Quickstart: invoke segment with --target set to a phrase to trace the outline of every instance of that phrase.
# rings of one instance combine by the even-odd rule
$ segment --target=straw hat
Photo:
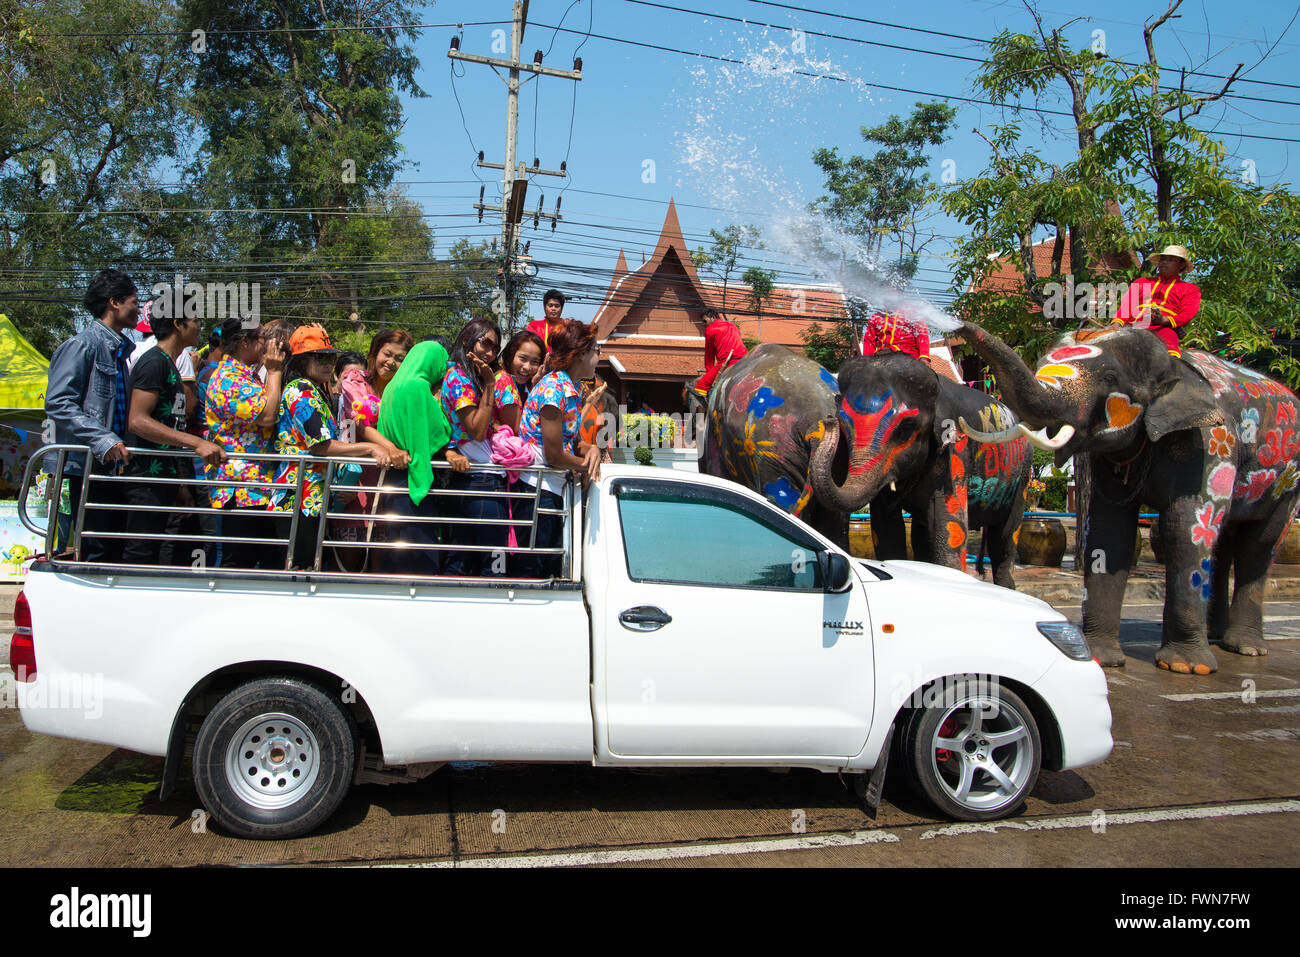
[[[1159,253],[1154,256],[1168,256],[1182,259],[1184,264],[1182,271],[1185,272],[1190,268],[1191,262],[1191,258],[1187,249],[1180,245],[1168,245]]]

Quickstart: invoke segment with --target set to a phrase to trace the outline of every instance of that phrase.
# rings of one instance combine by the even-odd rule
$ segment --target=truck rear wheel
[[[974,693],[944,694],[944,682],[935,685],[937,700],[913,711],[902,729],[900,753],[915,787],[945,815],[964,821],[988,821],[1007,817],[1021,806],[1035,784],[1041,767],[1042,751],[1040,734],[1030,708],[1015,694],[996,681]]]
[[[193,765],[195,787],[204,805],[216,822],[235,836],[264,839],[292,838],[312,831],[335,812],[352,783],[356,763],[357,735],[351,716],[324,691],[312,684],[295,678],[266,678],[247,683],[228,693],[204,719],[195,743]]]

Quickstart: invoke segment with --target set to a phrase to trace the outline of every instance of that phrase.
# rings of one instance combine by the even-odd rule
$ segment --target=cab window
[[[799,540],[755,514],[754,506],[737,496],[738,502],[714,499],[691,492],[676,493],[664,490],[623,488],[617,494],[628,573],[633,581],[819,592],[823,586],[818,553],[811,540]]]

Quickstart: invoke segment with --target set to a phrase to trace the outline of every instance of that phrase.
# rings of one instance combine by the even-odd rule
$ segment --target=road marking
[[[611,864],[798,850],[899,842],[899,836],[882,830],[873,830],[844,834],[829,834],[798,838],[658,848],[631,848],[584,852],[462,859],[457,861],[444,861],[374,865],[380,867],[467,868],[573,867],[600,864]]]
[[[488,868],[573,867],[603,864],[616,864],[769,852],[806,850],[900,842],[898,835],[885,830],[872,830],[841,834],[827,834],[808,837],[657,848],[631,848],[571,853],[537,854],[501,857],[481,857],[450,861],[385,863],[364,866],[387,868]],[[1284,813],[1300,813],[1300,798],[1280,801],[1231,805],[1215,805],[1105,813],[1105,825],[1116,825],[1211,819]],[[1091,828],[1099,821],[1094,812],[1082,815],[1015,821],[956,824],[923,831],[919,839],[987,833],[995,833],[1000,829],[1039,831]],[[916,825],[897,829],[913,831]]]
[[[1222,805],[1163,809],[1129,812],[1105,812],[1104,818],[1094,817],[1095,812],[1083,815],[1027,821],[1010,821],[956,824],[924,832],[919,839],[925,840],[937,837],[956,836],[980,833],[996,833],[998,829],[1029,831],[1091,828],[1102,820],[1106,826],[1127,824],[1206,819],[1281,813],[1300,813],[1300,799],[1260,804]]]
[[[1241,700],[1246,691],[1233,691],[1231,692],[1194,693],[1165,694],[1160,696],[1166,700],[1177,701],[1202,700],[1223,700],[1236,699]],[[1300,688],[1263,691],[1253,691],[1254,698],[1300,697]]]

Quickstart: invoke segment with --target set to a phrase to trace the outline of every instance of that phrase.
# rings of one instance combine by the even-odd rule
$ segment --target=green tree
[[[118,265],[135,274],[132,263],[174,257],[189,223],[187,214],[171,216],[149,210],[193,207],[192,196],[167,184],[169,168],[181,153],[188,127],[182,100],[196,61],[173,35],[181,29],[174,3],[145,0],[82,0],[75,5],[53,0],[0,1],[0,135],[0,292],[7,312],[31,342],[48,355],[85,317],[78,304],[90,276],[105,265]],[[205,230],[195,230],[186,251],[204,246]]]
[[[1064,279],[1064,251],[1068,242],[1073,282],[1132,280],[1143,258],[1174,242],[1188,247],[1194,257],[1192,277],[1203,291],[1201,311],[1182,336],[1187,344],[1224,351],[1300,385],[1300,365],[1289,352],[1300,313],[1293,279],[1300,274],[1300,255],[1293,239],[1300,234],[1300,201],[1284,187],[1263,188],[1229,164],[1223,144],[1190,121],[1229,90],[1241,65],[1213,91],[1190,90],[1183,70],[1168,79],[1157,52],[1157,30],[1173,16],[1183,0],[1172,0],[1166,12],[1143,27],[1146,60],[1132,64],[1106,58],[1102,50],[1069,51],[1060,28],[1047,33],[1035,13],[1037,36],[1004,33],[996,38],[977,82],[982,92],[1005,99],[1064,91],[1071,102],[1077,152],[1071,162],[1054,165],[1020,143],[1020,129],[1013,123],[993,129],[990,167],[945,196],[944,208],[967,226],[971,234],[958,243],[954,286],[959,290],[973,282],[980,288],[958,297],[957,311],[995,332],[1031,359],[1060,331],[1080,323],[1077,315],[1042,316],[1045,283]],[[1018,288],[979,286],[1009,249],[1024,278]],[[1031,253],[1035,235],[1056,232],[1047,276],[1037,274]]]
[[[941,102],[917,103],[912,115],[904,120],[893,114],[883,125],[860,128],[863,142],[881,147],[868,157],[857,155],[841,158],[837,147],[816,149],[811,158],[824,173],[826,193],[812,205],[843,232],[862,241],[872,260],[880,261],[886,240],[899,242],[899,255],[893,270],[905,279],[915,270],[915,257],[924,244],[918,241],[918,215],[934,199],[936,188],[925,169],[929,162],[925,148],[944,142],[957,110]]]
[[[762,339],[762,318],[763,306],[772,297],[776,275],[775,271],[765,269],[755,266],[747,269],[742,275],[742,282],[749,286],[749,293],[747,297],[754,310],[758,320],[758,340]]]
[[[726,312],[727,308],[726,302],[729,282],[739,267],[745,248],[762,248],[759,231],[755,226],[730,224],[722,230],[711,229],[710,234],[713,244],[707,249],[700,247],[691,253],[692,261],[696,269],[711,274],[722,282],[722,304],[721,311]]]
[[[799,334],[804,343],[804,354],[832,372],[837,372],[842,364],[848,359],[858,354],[859,350],[851,328],[847,322],[834,322],[824,331],[819,323],[813,323]]]
[[[193,173],[202,177],[211,205],[221,210],[231,244],[241,260],[288,261],[314,270],[315,279],[299,285],[299,298],[342,302],[361,317],[384,307],[363,301],[355,264],[384,258],[396,231],[412,231],[403,221],[413,205],[387,194],[396,173],[406,164],[398,140],[402,119],[399,93],[424,96],[415,79],[418,63],[410,42],[417,34],[412,6],[404,0],[324,0],[308,4],[287,4],[274,0],[183,0],[186,27],[214,33],[198,63],[192,107],[203,134]]]

